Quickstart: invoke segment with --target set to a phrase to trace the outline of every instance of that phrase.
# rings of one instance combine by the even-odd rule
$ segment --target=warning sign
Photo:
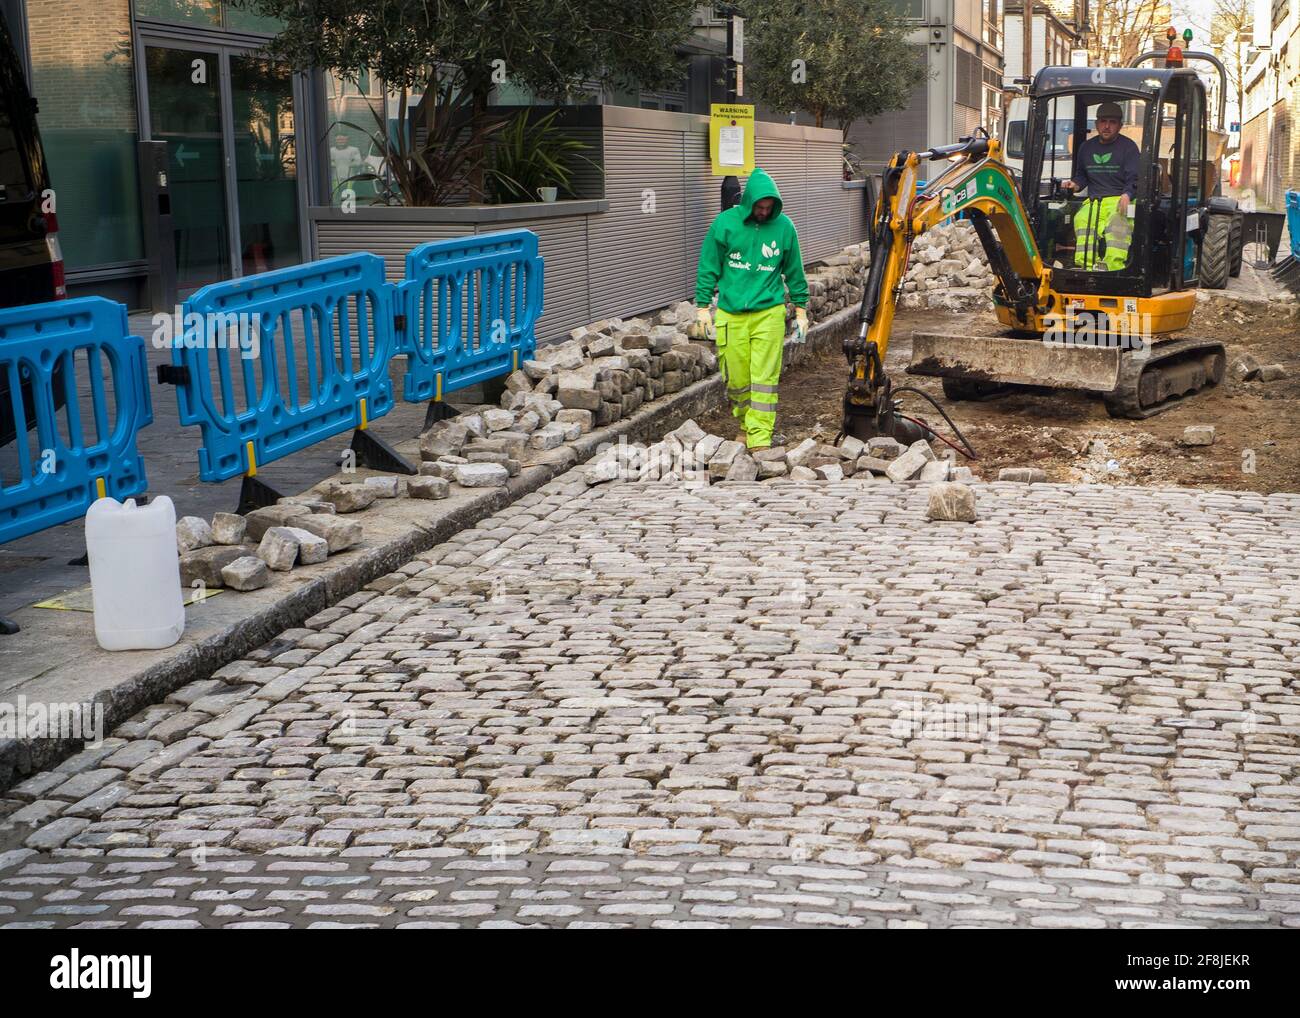
[[[754,106],[743,104],[711,104],[710,137],[710,150],[713,174],[720,176],[747,176],[754,169]]]

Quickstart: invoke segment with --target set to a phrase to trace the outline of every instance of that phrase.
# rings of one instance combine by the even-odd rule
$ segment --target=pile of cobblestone
[[[287,572],[296,566],[321,563],[330,555],[350,549],[363,539],[362,524],[339,516],[363,511],[379,500],[406,496],[414,498],[445,498],[449,493],[448,481],[434,477],[373,476],[353,481],[330,479],[302,495],[279,499],[278,503],[243,514],[217,512],[210,521],[190,515],[178,521],[176,531],[182,585],[188,589],[200,582],[205,588],[225,588],[243,591],[261,589],[270,581],[272,572]]]
[[[991,307],[990,293],[995,281],[972,223],[964,219],[937,226],[920,237],[913,243],[909,269],[904,279],[899,306],[905,309],[929,309],[952,312],[975,310]]]
[[[835,446],[808,438],[794,446],[779,446],[750,452],[743,442],[707,433],[693,420],[689,420],[654,444],[624,443],[604,449],[584,469],[583,476],[588,486],[613,481],[688,483],[706,485],[720,481],[765,481],[783,478],[806,481],[836,481],[853,476],[882,483],[968,481],[977,479],[969,467],[955,465],[951,458],[938,456],[928,442],[918,441],[906,447],[893,438],[879,437],[864,441],[848,435]]]
[[[678,391],[718,371],[718,357],[712,342],[692,340],[687,333],[697,314],[693,302],[684,300],[649,317],[605,319],[574,329],[563,342],[543,346],[506,379],[499,406],[478,406],[435,424],[421,436],[421,473],[469,487],[502,485],[519,472],[527,457],[557,449],[598,427],[609,426],[633,413],[644,404]],[[865,245],[852,245],[808,273],[810,318],[819,321],[861,300],[864,272],[870,261]]]
[[[807,272],[809,293],[808,310],[812,320],[822,320],[844,308],[858,304],[862,298],[865,273],[870,263],[868,244],[856,244],[848,246],[839,254],[825,260],[824,266]],[[793,316],[793,309],[788,309],[789,317]]]

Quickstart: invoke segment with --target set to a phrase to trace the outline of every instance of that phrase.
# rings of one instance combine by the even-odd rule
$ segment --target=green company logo
[[[1095,163],[1100,164],[1104,164],[1109,163],[1113,153],[1093,153],[1092,157]]]

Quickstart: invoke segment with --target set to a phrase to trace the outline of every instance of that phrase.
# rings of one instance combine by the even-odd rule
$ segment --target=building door
[[[293,77],[288,69],[249,52],[227,47],[173,42],[142,38],[145,120],[150,140],[167,142],[178,290],[185,294],[210,282],[298,263],[302,253],[296,109]]]

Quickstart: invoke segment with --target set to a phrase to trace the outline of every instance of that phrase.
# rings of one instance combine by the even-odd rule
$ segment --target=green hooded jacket
[[[710,305],[716,286],[719,307],[731,314],[764,310],[784,303],[786,286],[794,305],[807,306],[808,292],[795,225],[782,211],[782,201],[776,184],[764,170],[757,167],[749,177],[739,204],[720,213],[713,222],[702,244],[697,274],[696,305],[702,307]],[[775,198],[773,214],[761,224],[751,218],[753,204],[765,197]]]

